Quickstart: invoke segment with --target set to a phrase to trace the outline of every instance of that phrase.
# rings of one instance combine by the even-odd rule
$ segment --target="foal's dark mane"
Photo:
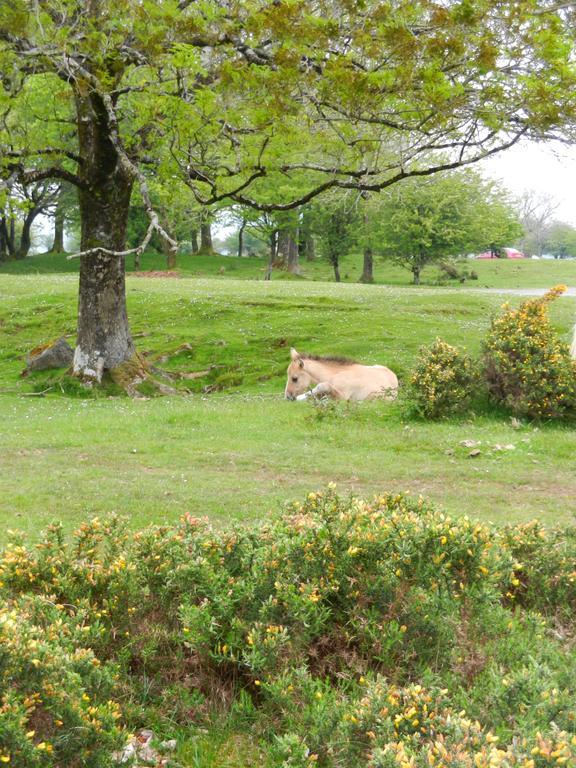
[[[357,364],[357,361],[346,357],[338,356],[322,356],[303,353],[300,353],[300,357],[305,360],[311,360],[321,362],[330,363],[334,363],[339,364],[344,366]]]

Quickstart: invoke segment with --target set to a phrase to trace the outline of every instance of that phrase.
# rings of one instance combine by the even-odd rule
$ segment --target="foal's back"
[[[344,399],[355,400],[361,400],[378,397],[385,397],[393,399],[397,396],[398,380],[394,372],[385,366],[377,365],[370,366],[358,364],[353,364],[339,370],[332,378],[331,382],[342,394]]]

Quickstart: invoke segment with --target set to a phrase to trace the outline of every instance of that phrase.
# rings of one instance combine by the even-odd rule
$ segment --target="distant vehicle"
[[[492,259],[497,258],[506,259],[504,258],[513,259],[522,259],[526,258],[525,254],[514,248],[506,247],[498,251],[494,250],[486,251],[477,255],[476,259]]]

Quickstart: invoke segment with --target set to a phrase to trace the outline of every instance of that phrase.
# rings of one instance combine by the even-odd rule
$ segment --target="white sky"
[[[533,190],[539,195],[548,195],[559,204],[555,215],[556,219],[576,226],[576,147],[567,147],[557,142],[544,144],[525,142],[481,162],[478,166],[485,176],[500,180],[513,195],[520,195],[525,191]]]

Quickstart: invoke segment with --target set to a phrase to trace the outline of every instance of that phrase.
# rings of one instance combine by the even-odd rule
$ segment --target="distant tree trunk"
[[[206,254],[212,254],[214,253],[211,229],[210,213],[203,209],[200,227],[200,244],[199,253]]]
[[[20,239],[20,243],[16,252],[16,259],[24,259],[28,255],[31,245],[31,228],[34,221],[40,212],[40,209],[36,208],[32,208],[27,213],[24,220]]]
[[[298,230],[287,227],[279,230],[278,235],[278,239],[276,259],[275,263],[279,266],[283,267],[292,273],[296,274],[300,273],[297,237]]]
[[[238,250],[237,254],[240,259],[243,255],[243,237],[245,228],[247,224],[246,219],[242,219],[242,223],[239,229],[238,236]]]
[[[374,283],[373,270],[373,252],[371,248],[365,246],[363,256],[363,271],[359,281],[362,283]]]
[[[421,266],[417,264],[412,265],[413,283],[415,285],[419,285],[420,283]]]
[[[287,264],[288,271],[294,274],[300,274],[298,242],[297,241],[298,237],[296,230],[295,236],[291,237],[289,242]]]
[[[62,189],[59,190],[54,216],[54,239],[51,248],[49,249],[49,253],[65,253],[64,242],[64,230],[65,212],[62,197],[63,193]]]
[[[7,237],[8,251],[11,258],[16,258],[16,248],[15,225],[15,218],[12,216],[9,221],[9,225],[7,231]]]
[[[199,229],[195,228],[191,230],[191,243],[192,253],[196,255],[199,251],[198,238],[198,230]]]
[[[339,268],[339,259],[337,254],[331,254],[329,259],[333,267],[336,282],[339,283],[341,279]]]
[[[312,232],[312,218],[310,209],[306,206],[303,206],[299,230],[299,248],[300,256],[309,262],[315,260],[315,244]]]
[[[0,217],[0,261],[4,261],[8,260],[9,256],[8,239],[8,232],[5,217]]]
[[[176,268],[177,264],[177,257],[176,250],[172,249],[169,244],[166,240],[162,239],[162,248],[163,252],[166,257],[166,264],[167,270],[172,270]]]
[[[269,258],[265,275],[265,280],[269,281],[271,278],[273,267],[277,257],[278,239],[278,231],[274,230],[270,235],[270,243]]]

